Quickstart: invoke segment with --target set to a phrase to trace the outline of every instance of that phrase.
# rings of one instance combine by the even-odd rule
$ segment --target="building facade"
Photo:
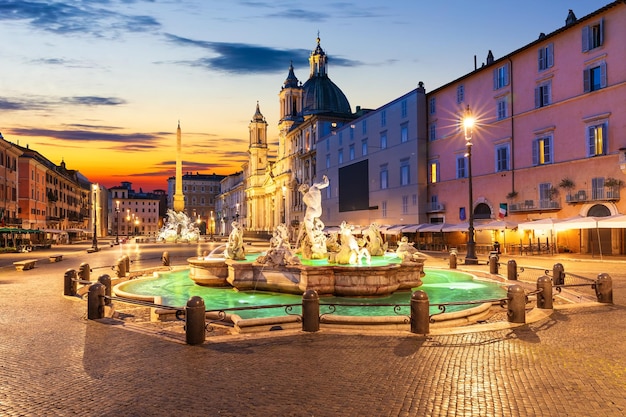
[[[0,227],[21,227],[22,224],[21,219],[18,215],[19,211],[18,198],[18,187],[19,183],[18,174],[18,159],[22,152],[10,142],[4,139],[0,132],[0,223]]]
[[[217,197],[220,193],[222,180],[226,177],[224,175],[193,173],[186,173],[182,175],[182,187],[184,198],[184,211],[188,217],[197,221],[201,234],[209,234],[210,230],[211,216],[215,218]],[[168,207],[173,207],[173,199],[175,192],[175,176],[168,178]]]
[[[464,76],[428,93],[428,199],[432,204],[427,214],[430,222],[457,223],[467,221],[470,209],[478,222],[497,218],[500,212],[507,219],[520,222],[545,218],[565,219],[575,216],[605,216],[625,212],[626,204],[620,199],[620,190],[624,182],[624,165],[626,105],[626,52],[623,40],[626,36],[626,2],[616,1],[580,19],[570,10],[564,26],[501,58],[495,60],[490,51],[485,65]],[[597,252],[600,241],[606,253],[624,253],[624,229],[607,229],[599,231],[573,230],[559,233],[558,242],[561,250]],[[519,231],[507,238],[512,244],[519,245],[539,239],[554,243],[556,238],[552,232]],[[471,161],[467,156],[466,140],[462,123],[469,110],[476,121],[471,138]],[[477,236],[486,244],[503,238],[494,234],[482,236]],[[470,180],[474,191],[471,205],[467,198]],[[459,236],[459,243],[467,238]]]
[[[157,194],[138,192],[133,191],[131,182],[124,182],[119,186],[108,189],[108,224],[108,234],[118,238],[138,236],[151,237],[156,238],[163,224],[163,219],[160,214],[160,208],[161,196]]]

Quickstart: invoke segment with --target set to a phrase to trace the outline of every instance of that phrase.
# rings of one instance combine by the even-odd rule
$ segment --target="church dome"
[[[302,113],[305,115],[309,114],[328,113],[328,112],[337,113],[351,114],[351,107],[346,97],[339,87],[331,81],[327,74],[327,57],[320,45],[320,39],[318,35],[316,48],[311,54],[309,58],[310,66],[310,74],[309,78],[302,87],[303,91],[303,106]]]
[[[351,107],[345,95],[337,85],[332,82],[328,76],[325,75],[321,76],[315,76],[306,81],[303,86],[303,114],[313,114],[327,112],[351,114]]]

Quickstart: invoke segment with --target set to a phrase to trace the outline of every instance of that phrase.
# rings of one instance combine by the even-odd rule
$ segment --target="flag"
[[[508,207],[507,203],[500,203],[499,205],[499,209],[498,218],[502,219],[506,216],[507,216]]]
[[[466,220],[466,216],[465,207],[460,207],[459,210],[459,217],[461,221],[462,221]]]

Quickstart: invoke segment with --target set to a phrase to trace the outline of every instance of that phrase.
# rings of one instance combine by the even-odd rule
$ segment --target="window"
[[[389,165],[385,164],[380,166],[380,189],[387,189],[388,187],[388,166]]]
[[[553,192],[552,193],[552,188],[551,183],[540,183],[539,186],[539,192],[540,206],[541,208],[545,208],[550,207],[550,204]]]
[[[338,152],[338,164],[342,164],[343,162],[343,149],[339,149]]]
[[[349,147],[349,160],[351,161],[355,159],[355,151],[354,144],[350,144]]]
[[[387,201],[382,201],[381,204],[381,213],[383,218],[386,218],[387,216]]]
[[[362,134],[365,135],[367,134],[367,119],[366,119],[362,121]]]
[[[432,183],[436,183],[440,181],[439,176],[439,162],[435,160],[436,161],[430,161],[429,166],[429,182]]]
[[[543,107],[551,104],[551,80],[540,85],[535,88],[535,108]]]
[[[402,198],[402,214],[408,214],[408,200],[409,200],[407,195],[403,195]]]
[[[382,149],[386,149],[387,147],[387,132],[385,131],[386,132],[382,132],[380,136],[380,148]]]
[[[457,103],[462,103],[464,100],[464,85],[461,85],[457,86]]]
[[[429,113],[431,114],[435,114],[436,112],[436,99],[435,97],[431,97],[429,101]]]
[[[362,140],[361,149],[362,147],[362,156],[366,156],[368,153],[368,143],[367,139],[363,139],[365,140]]]
[[[380,120],[381,127],[385,127],[386,125],[386,110],[382,110],[380,114],[381,119]]]
[[[497,118],[498,120],[502,120],[508,117],[508,102],[507,97],[502,97],[497,100]]]
[[[351,125],[351,127],[349,131],[349,137],[350,141],[353,141],[354,139],[354,125]]]
[[[325,159],[326,163],[326,167],[327,169],[330,168],[331,161],[330,158],[330,154],[327,154]]]
[[[506,144],[497,145],[495,151],[496,162],[495,160],[496,167],[496,172],[507,171],[511,168],[509,167],[510,153],[510,146],[507,142]]]
[[[400,161],[400,184],[401,186],[405,186],[410,184],[410,164],[409,159],[405,159]]]
[[[436,123],[431,123],[429,127],[429,139],[430,141],[434,141],[437,139],[436,134]]]
[[[401,103],[401,117],[403,118],[407,117],[407,101],[405,100],[404,99]]]
[[[413,206],[417,206],[417,194],[412,194],[412,204]]]
[[[603,60],[602,62],[587,67],[584,71],[583,77],[584,87],[584,91],[587,92],[595,91],[605,87],[607,83],[606,64]]]
[[[590,25],[583,27],[582,34],[582,51],[585,52],[594,49],[603,45],[604,41],[604,33],[603,29],[604,19],[601,19],[600,21]]]
[[[460,154],[456,156],[456,178],[465,178],[468,176],[467,167],[467,161],[464,155]]]
[[[343,138],[343,132],[339,132],[338,145],[341,146],[342,146]]]
[[[554,63],[553,48],[553,44],[551,43],[546,46],[539,49],[538,52],[538,67],[539,71],[543,71],[547,69],[552,67]]]
[[[594,177],[596,178],[592,178],[592,199],[596,200],[605,198],[604,194],[605,188],[605,178],[603,177]]]
[[[509,65],[508,63],[493,70],[493,76],[494,90],[502,88],[509,85]]]
[[[535,139],[533,143],[532,155],[533,159],[533,165],[540,165],[549,164],[553,162],[553,158],[552,153],[553,149],[552,138],[551,136],[546,136]]]
[[[606,155],[608,147],[607,145],[608,139],[608,122],[601,123],[587,127],[588,149],[588,156]]]
[[[401,143],[404,143],[408,141],[408,126],[407,124],[403,124],[401,127]]]

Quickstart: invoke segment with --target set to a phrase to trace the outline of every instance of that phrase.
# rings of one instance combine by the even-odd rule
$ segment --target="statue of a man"
[[[297,242],[300,242],[303,237],[303,234],[306,233],[306,237],[312,245],[314,244],[313,240],[315,224],[315,219],[320,217],[322,213],[321,194],[320,190],[329,186],[329,179],[324,175],[321,183],[315,183],[309,187],[307,184],[302,184],[299,188],[299,190],[302,194],[302,200],[306,206],[303,222],[304,228],[300,230]]]

